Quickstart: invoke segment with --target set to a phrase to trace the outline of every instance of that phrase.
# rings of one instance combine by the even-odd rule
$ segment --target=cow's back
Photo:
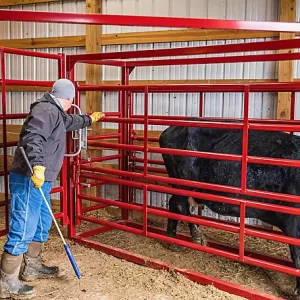
[[[211,128],[199,128],[171,126],[162,133],[159,141],[160,147],[218,153],[234,154],[238,155],[242,155],[242,130],[221,129]],[[167,171],[170,177],[192,180],[225,185],[239,187],[241,183],[241,163],[239,162],[207,159],[203,158],[190,157],[167,155],[163,155],[163,157]],[[248,156],[255,156],[294,159],[299,160],[300,138],[283,132],[258,131],[250,130],[248,142]],[[247,188],[295,194],[299,194],[295,189],[295,181],[300,179],[299,173],[299,169],[287,167],[282,167],[252,164],[248,164],[247,173]]]

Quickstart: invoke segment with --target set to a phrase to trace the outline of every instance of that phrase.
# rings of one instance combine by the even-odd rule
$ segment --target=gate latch
[[[82,150],[83,149],[87,149],[87,136],[88,138],[87,129],[88,131],[87,127],[83,128],[78,130],[72,131],[72,139],[74,140],[78,140],[78,150],[74,153],[65,154],[65,157],[73,157],[78,155]],[[71,105],[76,108],[79,112],[80,115],[82,115],[82,111],[81,110],[77,105],[73,104]]]

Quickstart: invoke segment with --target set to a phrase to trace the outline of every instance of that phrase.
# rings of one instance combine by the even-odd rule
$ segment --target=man
[[[29,113],[22,128],[19,139],[18,146],[23,147],[33,170],[32,177],[20,149],[16,149],[14,159],[9,178],[9,185],[11,198],[9,231],[2,256],[0,270],[0,286],[1,294],[5,293],[21,295],[29,295],[33,293],[33,287],[26,285],[19,279],[21,264],[24,256],[24,268],[20,275],[22,281],[31,281],[37,278],[47,278],[56,276],[59,271],[58,267],[48,267],[42,264],[41,259],[42,244],[47,241],[52,219],[38,189],[41,187],[49,204],[50,204],[50,193],[53,181],[55,181],[61,168],[65,151],[66,139],[66,132],[76,130],[88,126],[104,117],[104,113],[94,112],[91,116],[66,114],[72,103],[75,95],[75,89],[73,83],[66,79],[59,79],[54,84],[51,93],[46,93],[42,98],[31,105]]]

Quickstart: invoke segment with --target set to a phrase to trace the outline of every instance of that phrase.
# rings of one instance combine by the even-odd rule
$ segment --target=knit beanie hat
[[[66,79],[58,79],[53,85],[51,93],[55,98],[69,99],[73,99],[75,96],[75,88],[73,84],[70,80]]]

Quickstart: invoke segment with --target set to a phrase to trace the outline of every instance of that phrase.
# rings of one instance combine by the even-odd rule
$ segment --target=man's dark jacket
[[[55,181],[62,166],[66,143],[66,132],[76,130],[91,125],[92,121],[90,117],[85,115],[66,114],[63,110],[47,92],[41,99],[33,103],[30,107],[30,111],[23,125],[19,138],[18,147],[23,146],[32,167],[37,165],[45,167],[45,181]],[[20,150],[17,148],[15,152],[14,159],[11,171],[29,176],[30,176],[30,171],[27,166],[22,154]]]

